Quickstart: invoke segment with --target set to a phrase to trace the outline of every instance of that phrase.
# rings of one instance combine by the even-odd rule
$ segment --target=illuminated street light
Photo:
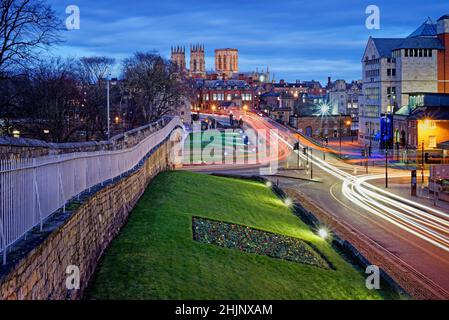
[[[320,113],[321,115],[325,115],[329,114],[331,108],[330,107],[327,103],[321,103],[323,104],[319,105],[320,109]]]
[[[273,187],[272,186],[272,182],[271,181],[267,181],[266,183],[266,187],[269,188]]]
[[[14,138],[20,138],[20,131],[18,130],[13,130],[12,133]]]

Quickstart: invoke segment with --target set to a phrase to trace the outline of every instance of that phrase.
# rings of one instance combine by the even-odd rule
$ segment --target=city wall
[[[83,197],[73,210],[57,214],[44,227],[43,231],[31,232],[24,241],[13,248],[16,252],[11,253],[6,266],[0,266],[0,300],[31,299],[81,299],[105,250],[126,222],[131,211],[149,184],[156,175],[170,166],[169,153],[175,141],[166,140],[148,154],[146,159],[141,166],[127,176],[114,183],[104,186]],[[76,285],[76,281],[71,281],[71,276],[76,275],[75,269],[79,268],[79,289],[71,290],[67,289],[67,279],[69,279],[69,286]]]

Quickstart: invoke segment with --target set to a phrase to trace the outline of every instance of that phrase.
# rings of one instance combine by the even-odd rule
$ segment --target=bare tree
[[[45,48],[54,43],[59,41],[59,32],[62,28],[62,24],[50,6],[46,4],[44,0],[2,0],[0,6],[0,79],[6,77],[6,74],[20,67],[28,65],[38,54],[40,50]]]
[[[16,125],[22,127],[21,129],[29,135],[36,138],[56,142],[65,142],[72,139],[75,132],[79,130],[83,127],[83,123],[79,116],[80,112],[82,97],[78,83],[77,75],[74,71],[76,66],[74,61],[69,59],[53,58],[38,64],[38,66],[29,71],[29,81],[27,81],[26,94],[23,103],[23,111],[20,120]]]
[[[167,114],[171,113],[182,103],[186,93],[184,82],[179,79],[171,63],[163,59],[160,55],[153,53],[136,53],[133,57],[125,60],[123,67],[123,75],[127,91],[129,95],[129,102],[130,106],[137,106],[144,119],[147,123],[155,120]]]
[[[84,101],[82,111],[82,115],[85,120],[86,140],[89,140],[93,137],[98,136],[101,140],[106,138],[107,117],[106,108],[107,96],[106,87],[108,78],[115,63],[114,59],[107,57],[101,56],[99,57],[85,57],[80,59],[79,73],[84,95]]]

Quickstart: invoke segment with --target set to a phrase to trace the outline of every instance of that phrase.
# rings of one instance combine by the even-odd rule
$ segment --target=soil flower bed
[[[203,243],[211,244],[226,248],[234,248],[248,253],[252,253],[290,261],[298,263],[311,265],[323,268],[330,269],[329,264],[309,245],[305,242],[295,238],[267,232],[239,225],[199,218],[192,218],[193,236],[194,240]]]

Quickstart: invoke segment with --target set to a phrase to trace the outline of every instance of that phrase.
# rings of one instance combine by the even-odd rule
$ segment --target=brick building
[[[196,100],[193,104],[193,108],[199,108],[199,110],[208,111],[223,110],[229,108],[243,108],[254,109],[254,89],[246,81],[240,80],[212,80],[198,79],[196,82]]]

